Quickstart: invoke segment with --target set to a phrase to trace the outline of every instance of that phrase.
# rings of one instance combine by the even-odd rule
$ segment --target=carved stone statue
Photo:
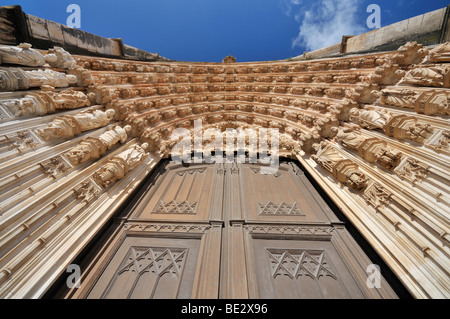
[[[355,190],[359,191],[367,187],[368,181],[369,181],[365,174],[359,171],[355,170],[350,172],[347,174],[347,178],[346,185]]]
[[[323,168],[330,172],[340,182],[355,190],[359,191],[367,187],[368,179],[365,174],[359,171],[357,165],[350,160],[343,158],[333,146],[323,141],[321,144],[316,144],[312,147],[317,150],[317,155],[313,155],[311,158],[319,164]]]
[[[0,64],[15,64],[34,67],[43,66],[46,62],[44,57],[41,53],[34,49],[31,49],[32,45],[27,43],[22,43],[17,46],[12,46],[0,45]]]
[[[337,141],[345,147],[349,149],[357,151],[360,146],[365,140],[366,138],[363,136],[354,132],[354,130],[347,128],[334,128],[332,129],[336,134],[337,132],[336,139]]]
[[[130,169],[131,169],[139,162],[144,158],[147,156],[146,150],[149,146],[145,143],[140,146],[136,144],[132,146],[125,151],[116,156],[117,158],[121,158],[122,159],[128,164],[129,168]]]
[[[45,57],[50,66],[57,68],[65,69],[74,68],[77,64],[75,60],[70,54],[62,48],[60,47],[55,47],[52,49],[48,49],[48,53]],[[52,54],[55,58],[49,58]]]
[[[67,115],[55,118],[47,127],[39,131],[40,136],[47,142],[51,139],[68,138],[78,135],[82,132],[105,126],[110,122],[115,113],[114,109],[108,109],[107,111],[91,110],[79,113],[75,115]]]
[[[98,158],[104,154],[100,154],[99,150],[96,148],[91,144],[85,141],[81,141],[80,144],[70,150],[70,151],[65,154],[67,159],[74,165],[76,165],[87,162],[88,160]]]
[[[109,109],[105,111],[96,110],[92,110],[79,113],[73,116],[79,125],[82,132],[86,131],[105,126],[110,122],[112,118],[115,114],[115,110]]]
[[[402,153],[399,151],[387,148],[381,148],[375,156],[378,164],[387,169],[391,169],[397,166],[400,162],[402,158]]]
[[[426,60],[426,62],[450,62],[450,42],[446,42],[446,43],[440,45],[430,51],[429,55]]]
[[[431,125],[419,122],[413,126],[409,127],[409,129],[405,134],[408,139],[420,143],[424,143],[424,142],[434,131],[434,130]]]
[[[119,142],[124,143],[128,137],[128,135],[131,131],[132,129],[130,125],[126,125],[123,129],[121,126],[117,126],[100,135],[99,140],[109,149]]]
[[[111,148],[119,142],[124,143],[128,137],[127,133],[131,132],[131,126],[126,126],[123,128],[117,125],[101,135],[97,138],[90,137],[80,142],[80,144],[73,148],[65,154],[66,156],[73,165],[77,165],[85,162],[91,159],[96,159],[105,154],[106,150]]]
[[[76,91],[71,89],[67,89],[57,93],[52,94],[52,97],[56,105],[56,109],[74,109],[91,105],[91,101],[95,101],[95,93],[90,93],[86,94],[80,91]]]
[[[448,76],[449,70],[447,67],[436,66],[432,67],[418,67],[411,70],[404,76],[403,82],[410,84],[425,86],[444,87],[448,87]]]
[[[46,85],[54,87],[67,87],[71,84],[77,83],[77,77],[74,75],[67,75],[63,73],[54,71],[49,69],[44,69],[46,70],[42,70],[24,71],[27,77],[29,82],[29,87],[40,87]]]
[[[391,90],[387,89],[382,91],[380,101],[383,105],[394,106],[411,109],[415,108],[414,107],[414,103],[416,99],[416,92],[407,89],[399,90]]]
[[[117,180],[122,178],[141,161],[147,156],[146,150],[149,146],[145,143],[140,146],[136,144],[114,157],[110,160],[99,170],[94,174],[94,179],[101,185],[106,188]]]
[[[86,94],[80,91],[75,91],[70,89],[59,92],[39,91],[30,93],[21,98],[4,100],[0,100],[0,105],[7,108],[12,114],[9,118],[31,116],[38,116],[46,114],[53,113],[57,110],[64,109],[74,109],[91,105],[91,100],[96,100],[92,93]]]
[[[0,101],[0,104],[9,109],[14,116],[15,117],[27,116],[34,115],[42,115],[46,113],[46,103],[36,95],[27,95],[24,97],[19,99],[9,100]]]
[[[389,112],[385,111],[359,109],[355,108],[350,111],[350,120],[359,124],[363,127],[373,130],[375,129],[379,129],[383,130],[385,126],[391,118],[393,116]]]

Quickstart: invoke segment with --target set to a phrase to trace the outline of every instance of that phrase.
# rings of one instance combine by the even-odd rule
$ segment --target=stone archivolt
[[[46,248],[43,243],[52,242],[70,226],[70,219],[96,215],[91,204],[106,205],[103,195],[110,191],[126,198],[132,189],[127,183],[144,178],[152,165],[162,157],[168,157],[176,141],[170,139],[175,128],[186,128],[194,136],[194,120],[203,120],[203,130],[216,129],[217,134],[228,128],[278,128],[280,132],[280,155],[299,160],[327,192],[342,199],[341,206],[375,247],[386,247],[383,256],[417,297],[449,297],[444,271],[448,267],[443,256],[448,255],[449,232],[447,212],[450,204],[449,128],[449,43],[443,44],[430,51],[419,44],[411,42],[393,52],[296,62],[233,63],[232,58],[220,63],[142,62],[71,55],[58,47],[41,56],[28,47],[6,48],[0,55],[4,61],[0,70],[0,89],[5,92],[0,98],[1,131],[0,136],[0,213],[3,218],[0,222],[0,298],[12,293],[25,295],[34,289],[23,282],[27,261]],[[395,258],[407,252],[413,256],[407,260]],[[32,65],[38,69],[30,70],[16,65]],[[17,196],[7,202],[8,195],[16,192]],[[14,121],[19,117],[28,117],[19,124]],[[72,87],[61,91],[48,87]],[[20,253],[20,247],[27,247],[26,253]],[[32,91],[14,92],[39,87]],[[53,218],[58,214],[62,217],[57,221]],[[202,140],[204,146],[212,141]],[[83,106],[89,109],[75,111]],[[109,205],[100,211],[107,212]]]

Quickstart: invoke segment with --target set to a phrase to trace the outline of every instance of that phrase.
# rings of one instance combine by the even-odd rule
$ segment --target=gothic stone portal
[[[245,164],[203,164],[186,166],[169,163],[155,172],[125,210],[86,258],[81,288],[65,294],[65,298],[394,298],[398,297],[382,277],[380,290],[367,287],[367,267],[372,263],[295,163],[282,163],[278,173],[274,175],[261,175],[259,165]]]

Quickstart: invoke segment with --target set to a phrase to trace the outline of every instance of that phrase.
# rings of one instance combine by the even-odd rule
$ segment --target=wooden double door
[[[381,277],[380,288],[376,289],[367,284],[367,267],[372,263],[330,208],[294,162],[281,163],[278,173],[271,175],[262,174],[258,165],[238,163],[181,165],[168,162],[154,172],[124,210],[97,242],[81,263],[82,275],[80,288],[65,292],[65,298],[313,298],[397,298],[396,294],[385,279]]]

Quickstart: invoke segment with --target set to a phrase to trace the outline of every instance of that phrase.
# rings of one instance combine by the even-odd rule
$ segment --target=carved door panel
[[[355,280],[330,242],[321,241],[291,240],[269,240],[255,239],[256,275],[258,279],[258,290],[261,298],[305,299],[340,298],[365,298]]]
[[[126,238],[111,260],[88,296],[88,298],[103,299],[159,299],[190,298],[192,289],[200,241],[193,239],[170,239],[137,237],[131,236]]]
[[[118,220],[116,229],[105,236],[104,242],[91,260],[83,277],[88,284],[70,297],[79,298],[285,298],[370,298],[397,297],[389,285],[382,278],[383,289],[371,290],[367,288],[365,270],[371,262],[339,220],[296,165],[292,163],[282,163],[276,175],[262,175],[258,165],[232,163],[208,165],[204,164],[186,166],[169,163],[164,170],[148,181],[135,201],[125,209],[126,216]]]

